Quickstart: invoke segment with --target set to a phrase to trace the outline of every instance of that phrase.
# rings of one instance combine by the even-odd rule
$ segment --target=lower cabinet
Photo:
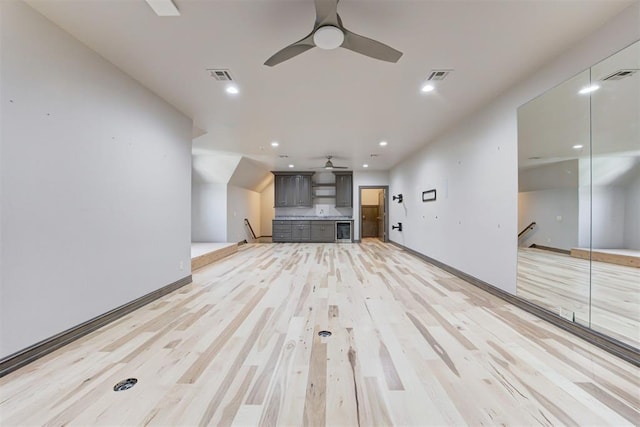
[[[292,234],[291,221],[278,221],[274,220],[272,223],[272,242],[288,242],[292,241]]]
[[[316,242],[335,242],[335,221],[312,221],[311,224],[311,241]]]
[[[299,242],[311,242],[326,243],[335,242],[335,221],[321,221],[277,220],[273,220],[272,235],[272,240],[274,243]]]
[[[311,230],[310,221],[291,221],[291,240],[294,242],[309,242],[311,239]]]

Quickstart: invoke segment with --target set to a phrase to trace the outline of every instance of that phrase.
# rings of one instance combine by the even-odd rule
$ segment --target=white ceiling
[[[344,49],[329,51],[313,49],[273,68],[263,66],[264,61],[281,48],[309,34],[315,18],[313,0],[269,0],[174,0],[182,16],[159,18],[143,0],[29,0],[29,4],[194,120],[194,126],[206,133],[194,141],[194,153],[212,150],[239,153],[266,163],[266,167],[284,169],[292,162],[298,170],[321,165],[326,154],[336,155],[334,163],[358,169],[366,162],[373,169],[388,169],[469,114],[571,46],[633,2],[629,0],[566,1],[562,0],[378,1],[342,0],[337,8],[347,29],[389,45],[405,53],[397,64],[381,62]],[[229,68],[241,91],[235,98],[225,93],[224,84],[209,77],[206,68]],[[423,94],[418,91],[429,70],[442,68],[456,70],[431,93]],[[277,150],[269,146],[272,139],[281,142]],[[382,139],[390,143],[385,149],[377,145]],[[287,154],[290,158],[280,159],[279,154]],[[370,159],[372,152],[381,156]]]

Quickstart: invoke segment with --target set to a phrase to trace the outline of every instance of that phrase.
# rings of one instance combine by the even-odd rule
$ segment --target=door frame
[[[362,226],[363,228],[362,219],[362,190],[367,189],[382,189],[384,193],[385,198],[384,209],[385,209],[384,216],[384,242],[389,242],[389,185],[365,185],[358,187],[359,196],[358,203],[358,212],[359,234],[359,241],[362,242]]]

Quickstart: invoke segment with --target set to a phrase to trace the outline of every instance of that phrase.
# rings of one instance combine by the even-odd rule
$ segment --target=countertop
[[[276,220],[290,220],[303,221],[308,220],[313,221],[317,220],[338,221],[353,221],[353,217],[343,216],[280,216],[273,219]]]

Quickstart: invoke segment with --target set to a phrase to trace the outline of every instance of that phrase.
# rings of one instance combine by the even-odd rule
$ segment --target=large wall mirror
[[[518,223],[519,227],[518,246],[517,295],[572,321],[579,323],[636,348],[640,348],[640,40],[522,106],[518,110]]]

